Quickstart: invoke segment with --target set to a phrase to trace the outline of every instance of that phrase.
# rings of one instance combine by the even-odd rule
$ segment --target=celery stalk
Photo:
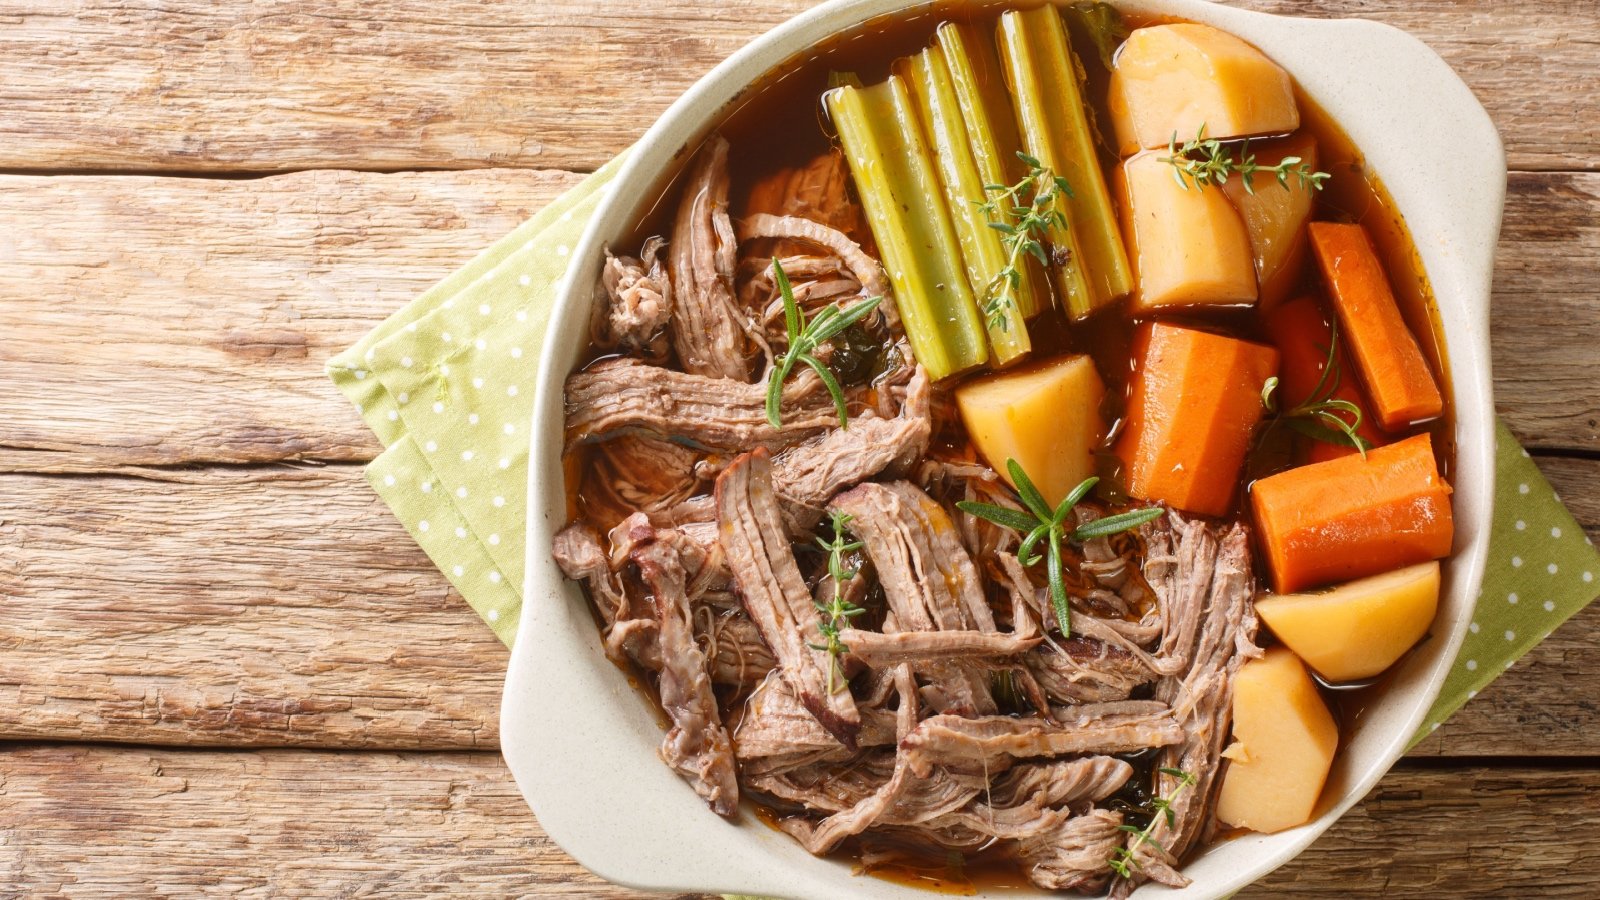
[[[1131,269],[1086,116],[1076,61],[1072,55],[1065,26],[1055,6],[1047,5],[1035,9],[1002,13],[998,27],[998,43],[1012,90],[1025,150],[1054,172],[1067,178],[1074,194],[1065,202],[1071,239],[1069,260],[1059,271],[1070,314],[1080,318],[1132,291]],[[1078,271],[1074,279],[1067,270]]]
[[[982,185],[1014,184],[1026,170],[1016,155],[1021,146],[1014,117],[1010,113],[1011,101],[1004,84],[994,43],[967,23],[945,22],[937,28],[935,42],[942,52],[967,131],[969,142]],[[1029,256],[1021,272],[1022,280],[1016,298],[1024,318],[1032,318],[1050,303],[1043,269]]]
[[[906,84],[892,74],[884,83],[865,88],[845,86],[828,91],[823,100],[836,129],[894,293],[894,300],[914,355],[935,380],[987,362],[988,350],[976,302],[960,263],[959,243]]]
[[[895,71],[906,84],[922,124],[958,240],[967,277],[981,314],[997,364],[1005,365],[1028,353],[1031,348],[1024,318],[1012,292],[999,284],[1008,259],[999,232],[990,227],[989,217],[979,206],[986,196],[963,115],[941,49],[937,45],[895,63]],[[991,310],[987,306],[992,297],[997,307]]]

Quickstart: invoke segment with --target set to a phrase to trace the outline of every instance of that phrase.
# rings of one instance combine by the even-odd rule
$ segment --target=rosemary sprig
[[[781,410],[782,388],[797,364],[803,364],[815,371],[832,398],[842,428],[848,428],[848,416],[842,388],[832,373],[814,354],[818,348],[875,310],[883,298],[877,297],[864,299],[846,308],[830,304],[819,311],[807,322],[794,298],[792,286],[775,256],[772,261],[774,278],[782,299],[788,343],[786,350],[776,359],[768,377],[765,411],[768,422],[775,428],[781,427]]]
[[[1191,178],[1197,189],[1213,184],[1224,185],[1232,175],[1240,175],[1247,193],[1253,194],[1253,176],[1258,173],[1271,173],[1285,190],[1290,190],[1289,178],[1295,177],[1302,189],[1323,190],[1323,182],[1331,177],[1330,173],[1314,171],[1300,156],[1286,156],[1275,166],[1258,165],[1249,148],[1249,139],[1245,139],[1240,146],[1238,159],[1232,156],[1227,145],[1218,140],[1205,138],[1205,125],[1201,124],[1196,137],[1179,146],[1176,131],[1169,143],[1169,155],[1158,159],[1173,166],[1173,178],[1187,191]]]
[[[1016,309],[1024,256],[1031,256],[1044,265],[1050,264],[1045,248],[1051,229],[1065,229],[1068,223],[1057,200],[1061,197],[1072,197],[1072,192],[1067,180],[1043,166],[1037,158],[1018,150],[1017,157],[1030,167],[1027,175],[1013,185],[985,184],[988,199],[973,202],[990,218],[989,227],[1002,232],[1002,244],[1007,254],[1006,264],[986,286],[982,308],[989,328],[1008,332],[1011,324],[1011,311]],[[1023,195],[1031,190],[1025,202]]]
[[[1197,778],[1188,772],[1173,768],[1162,768],[1158,771],[1179,780],[1167,796],[1153,798],[1150,803],[1150,820],[1142,829],[1129,824],[1120,826],[1121,830],[1133,834],[1134,838],[1126,845],[1117,848],[1106,863],[1119,877],[1130,879],[1141,868],[1136,856],[1137,850],[1146,843],[1165,850],[1153,837],[1154,831],[1160,821],[1165,820],[1169,828],[1175,827],[1176,818],[1172,807],[1181,793],[1197,783]]]
[[[834,591],[829,603],[813,602],[824,618],[818,627],[826,643],[808,645],[813,649],[829,653],[829,665],[827,690],[830,695],[834,692],[835,674],[840,668],[839,660],[850,648],[840,640],[840,632],[854,618],[863,614],[866,610],[844,599],[844,583],[858,575],[858,570],[845,567],[844,556],[864,546],[858,541],[849,541],[846,537],[846,529],[853,516],[831,510],[832,540],[816,537],[817,544],[829,553],[827,570],[833,581]]]
[[[1306,399],[1289,409],[1280,411],[1274,395],[1280,381],[1275,375],[1264,382],[1261,394],[1262,405],[1272,419],[1268,427],[1280,422],[1306,436],[1329,443],[1352,447],[1360,453],[1363,459],[1372,445],[1357,433],[1363,422],[1363,412],[1354,402],[1333,397],[1339,386],[1341,374],[1339,370],[1337,350],[1339,337],[1338,324],[1334,321],[1326,358],[1318,382]]]
[[[1041,542],[1046,544],[1047,577],[1050,595],[1059,631],[1064,638],[1070,636],[1070,609],[1064,583],[1062,548],[1064,542],[1082,543],[1089,540],[1129,530],[1159,517],[1163,511],[1154,507],[1126,512],[1094,520],[1069,530],[1065,523],[1075,506],[1083,500],[1100,480],[1090,476],[1072,489],[1054,509],[1050,508],[1037,488],[1015,459],[1008,459],[1006,465],[1026,512],[981,502],[963,501],[957,503],[958,509],[1001,526],[1013,529],[1025,535],[1018,550],[1018,561],[1029,568],[1041,559],[1036,552]]]

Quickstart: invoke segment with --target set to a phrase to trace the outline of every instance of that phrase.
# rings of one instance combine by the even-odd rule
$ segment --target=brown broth
[[[850,32],[829,39],[774,67],[774,75],[744,91],[726,112],[717,128],[733,145],[731,207],[737,216],[753,183],[782,168],[802,165],[835,145],[821,102],[832,72],[854,72],[867,84],[885,78],[894,59],[924,48],[941,21],[964,21],[989,34],[999,11],[1041,4],[944,0],[919,6],[904,15],[875,19]],[[1367,168],[1361,152],[1326,112],[1297,86],[1302,130],[1316,137],[1319,166],[1333,175],[1315,201],[1312,219],[1362,223],[1375,243],[1409,327],[1416,336],[1447,401],[1441,418],[1411,430],[1430,432],[1442,475],[1451,476],[1455,452],[1449,364],[1437,302],[1408,229],[1378,175]],[[1126,300],[1079,322],[1068,322],[1058,310],[1049,310],[1029,323],[1036,361],[1067,353],[1090,353],[1108,387],[1104,418],[1112,426],[1102,451],[1113,441],[1126,398],[1132,333],[1139,320],[1129,315]],[[965,858],[956,853],[874,867],[865,874],[942,893],[972,895],[979,890],[1028,886],[1015,857],[1001,848],[991,848]],[[1260,341],[1265,335],[1254,308],[1167,312],[1161,317]],[[1392,677],[1393,669],[1363,686],[1325,685],[1322,691],[1346,736]],[[626,242],[631,249],[649,235],[668,232],[679,172],[668,173]],[[1086,91],[1100,123],[1110,122],[1104,105],[1105,73],[1083,36],[1073,29],[1074,45],[1089,74]],[[951,458],[976,458],[958,423],[946,423],[935,444]],[[1307,252],[1294,296],[1309,294],[1327,303],[1319,272]],[[1118,491],[1117,464],[1101,452],[1103,487]],[[775,829],[786,812],[757,802],[758,818]],[[1249,520],[1248,479],[1240,479],[1236,516]],[[860,859],[862,836],[847,842],[840,855]],[[580,507],[575,465],[568,469],[569,492]],[[1148,784],[1153,760],[1136,759],[1142,780]],[[1121,803],[1132,810],[1143,796],[1136,786]],[[1130,27],[1175,20],[1125,17]],[[1102,166],[1108,170],[1118,161],[1102,151]]]

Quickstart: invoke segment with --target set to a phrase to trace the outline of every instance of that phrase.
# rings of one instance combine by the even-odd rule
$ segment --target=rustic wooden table
[[[0,894],[342,896],[371,892],[628,896],[581,869],[542,836],[497,754],[497,706],[507,655],[363,483],[360,468],[380,447],[322,374],[324,360],[631,142],[690,81],[747,40],[807,5],[803,0],[504,0],[159,0],[0,0],[0,531],[0,814]],[[1495,288],[1494,351],[1499,408],[1592,535],[1600,533],[1600,143],[1600,9],[1590,0],[1245,0],[1273,12],[1374,17],[1413,31],[1450,60],[1488,106],[1504,135],[1512,170]],[[1428,740],[1322,841],[1252,896],[1595,896],[1600,838],[1600,607],[1578,616]]]

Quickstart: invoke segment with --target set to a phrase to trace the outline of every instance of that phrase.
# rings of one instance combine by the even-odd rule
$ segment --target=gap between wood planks
[[[573,184],[581,177],[561,170],[484,169],[459,172],[376,175],[323,169],[240,182],[150,177],[0,178],[0,217],[32,226],[15,230],[0,261],[0,332],[6,332],[9,394],[0,404],[0,469],[91,471],[126,466],[265,462],[287,459],[367,461],[382,448],[322,372],[322,362]],[[1521,175],[1512,177],[1495,286],[1493,361],[1503,415],[1530,448],[1600,449],[1600,396],[1591,369],[1600,321],[1594,286],[1600,276],[1600,175]]]
[[[47,3],[22,0],[7,33],[17,51],[0,62],[9,102],[0,165],[31,168],[43,161],[72,169],[270,170],[314,166],[402,168],[493,164],[594,168],[645,127],[699,75],[759,34],[810,5],[804,0],[712,4],[659,0],[641,17],[638,3],[483,3],[465,0],[391,0],[381,6],[334,2],[335,15],[312,14],[287,1],[175,0],[155,10],[86,2],[63,14]],[[1593,4],[1576,0],[1411,2],[1246,0],[1233,4],[1278,13],[1374,18],[1406,29],[1434,47],[1482,98],[1505,134],[1513,165],[1521,169],[1591,169],[1600,162],[1588,145],[1594,114],[1596,43],[1584,39],[1596,22]],[[654,65],[639,65],[639,48],[648,46]],[[1552,102],[1549,84],[1569,88]]]
[[[11,600],[0,608],[0,690],[0,737],[197,745],[409,749],[489,748],[498,745],[498,709],[507,654],[369,488],[356,464],[325,466],[222,466],[160,472],[177,485],[118,474],[70,476],[0,475],[0,592]],[[1600,750],[1600,649],[1586,636],[1600,628],[1597,607],[1557,631],[1418,748],[1417,755],[1592,756]],[[1600,535],[1600,499],[1582,487],[1600,480],[1600,462],[1560,459],[1541,462],[1591,533]]]
[[[642,896],[602,882],[566,856],[540,831],[497,753],[337,753],[290,750],[210,750],[21,743],[2,746],[6,778],[0,785],[0,870],[10,888],[115,895],[145,891],[152,881],[179,893],[224,891],[267,896],[351,896],[381,886],[386,893],[423,897],[446,891],[618,898]],[[1532,765],[1401,765],[1301,857],[1241,895],[1267,897],[1347,897],[1364,886],[1428,900],[1519,895],[1589,897],[1593,885],[1584,863],[1600,851],[1600,833],[1569,827],[1600,815],[1600,771]]]

